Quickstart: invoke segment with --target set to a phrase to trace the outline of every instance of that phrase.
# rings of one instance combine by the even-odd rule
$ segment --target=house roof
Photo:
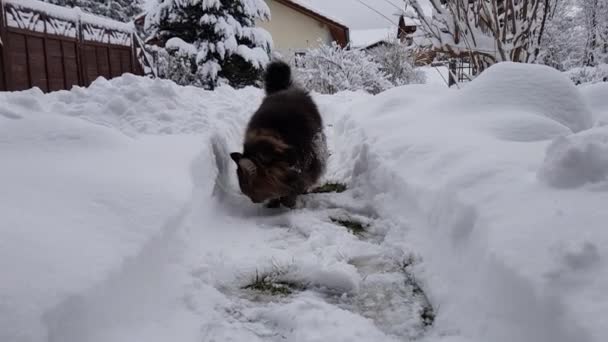
[[[337,42],[343,47],[347,46],[350,40],[350,34],[349,27],[343,22],[341,20],[322,12],[306,0],[273,0],[283,5],[315,19],[327,25],[329,28],[333,38]]]
[[[397,27],[390,27],[388,28],[369,29],[359,30],[352,30],[350,34],[350,42],[352,48],[366,48],[379,42],[397,39]]]
[[[329,21],[340,26],[348,27],[345,21],[335,16],[315,5],[312,1],[308,0],[274,0],[282,3],[289,2],[301,7],[309,12],[313,12],[315,17],[323,17],[324,21]]]

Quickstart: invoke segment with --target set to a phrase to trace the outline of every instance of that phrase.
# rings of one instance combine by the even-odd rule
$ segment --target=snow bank
[[[560,188],[568,188],[575,187],[589,183],[595,183],[607,180],[608,174],[608,127],[604,126],[574,135],[558,138],[548,147],[546,156],[544,162],[539,171],[539,178],[551,185]]]
[[[583,96],[586,100],[593,111],[597,122],[601,125],[608,125],[608,104],[606,100],[606,94],[608,94],[608,81],[603,83],[596,83],[596,84],[580,86],[579,89]]]
[[[592,115],[585,102],[576,88],[563,74],[552,68],[540,65],[530,65],[507,62],[495,64],[479,75],[473,83],[465,87],[466,99],[472,103],[490,107],[520,111],[525,110],[550,118],[569,128],[575,133],[591,127],[593,123]]]
[[[439,308],[434,333],[427,341],[602,341],[606,338],[603,319],[608,313],[608,305],[603,288],[608,287],[608,235],[606,231],[608,194],[605,182],[566,191],[546,186],[542,179],[556,179],[558,183],[598,181],[605,173],[605,129],[593,128],[591,109],[606,105],[606,98],[591,106],[575,87],[560,73],[545,67],[501,63],[491,68],[461,90],[426,85],[395,88],[370,98],[361,99],[344,110],[344,117],[336,125],[338,145],[353,146],[352,152],[332,156],[346,170],[343,174],[363,189],[358,194],[374,204],[372,209],[383,217],[392,217],[398,229],[391,230],[385,239],[386,245],[406,246],[421,257],[417,275],[434,306]]]
[[[250,105],[259,99],[259,90],[242,90],[237,97],[231,88],[221,88],[213,95],[195,88],[181,88],[170,82],[126,75],[110,81],[100,78],[89,87],[44,94],[38,90],[0,94],[0,158],[4,161],[0,173],[0,186],[3,194],[0,201],[0,271],[3,275],[0,288],[0,341],[44,341],[48,335],[65,333],[66,327],[60,329],[42,319],[75,294],[81,294],[105,281],[114,272],[120,280],[119,287],[96,290],[111,294],[103,299],[109,305],[121,291],[129,292],[127,283],[156,277],[165,278],[156,264],[131,271],[121,279],[119,271],[141,252],[152,237],[168,235],[175,227],[174,218],[189,201],[193,187],[190,165],[207,143],[205,135],[218,130],[237,135],[247,115],[227,117],[226,113],[242,112],[247,114]],[[144,293],[133,288],[132,297],[123,300],[130,305]],[[155,249],[149,257],[164,260]],[[213,184],[212,177],[202,180]],[[150,282],[162,284],[157,278]]]

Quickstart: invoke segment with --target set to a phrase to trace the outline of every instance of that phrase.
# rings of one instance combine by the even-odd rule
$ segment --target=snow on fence
[[[70,88],[74,85],[87,86],[98,77],[102,76],[108,79],[119,76],[124,73],[143,74],[142,68],[136,54],[139,47],[136,39],[133,25],[86,13],[77,8],[67,8],[53,5],[35,0],[0,0],[0,90],[14,91],[37,87],[46,92]]]

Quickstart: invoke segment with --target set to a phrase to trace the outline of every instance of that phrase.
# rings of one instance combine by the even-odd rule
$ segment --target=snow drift
[[[605,127],[595,128],[589,131],[570,136],[556,138],[548,148],[544,162],[539,172],[539,178],[551,185],[560,188],[567,188],[579,186],[588,183],[597,183],[608,179],[608,127],[604,126]]]

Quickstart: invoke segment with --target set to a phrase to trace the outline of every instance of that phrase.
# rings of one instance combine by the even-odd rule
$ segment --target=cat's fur
[[[297,196],[304,193],[319,180],[325,169],[325,136],[323,130],[323,121],[315,103],[307,91],[295,85],[292,80],[290,65],[280,61],[273,61],[268,66],[264,78],[266,95],[262,103],[250,120],[246,130],[242,154],[238,152],[231,153],[231,157],[237,165],[237,174],[241,191],[255,203],[259,203],[270,200],[269,206],[276,206],[282,204],[288,207],[295,206]]]

